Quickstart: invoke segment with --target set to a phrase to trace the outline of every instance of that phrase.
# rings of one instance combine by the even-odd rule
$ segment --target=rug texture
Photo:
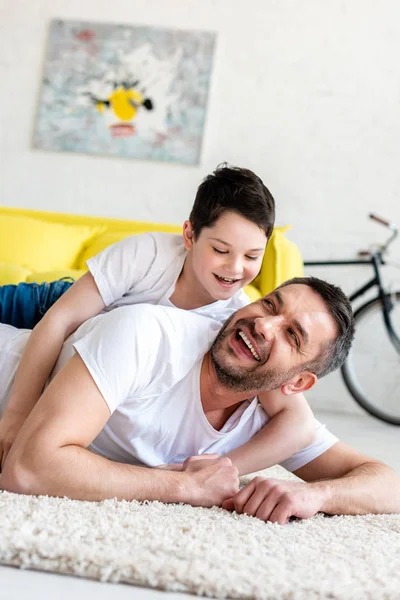
[[[182,505],[167,505],[157,502],[148,503],[108,501],[93,503],[45,497],[30,497],[0,492],[0,562],[7,565],[56,572],[100,580],[143,585],[161,589],[217,597],[282,600],[345,599],[400,599],[400,515],[327,517],[320,515],[305,521],[295,521],[283,526],[265,523],[255,518],[228,512],[220,508],[206,509]],[[286,472],[277,467],[265,471],[269,476],[288,478]]]

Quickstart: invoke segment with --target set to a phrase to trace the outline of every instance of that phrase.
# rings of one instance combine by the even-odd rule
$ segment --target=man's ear
[[[184,243],[186,250],[190,251],[193,248],[194,238],[193,226],[189,220],[186,220],[183,225],[183,237]]]
[[[310,389],[314,386],[317,381],[317,376],[313,373],[306,371],[298,374],[289,382],[281,386],[281,392],[285,395],[291,395],[304,392]]]

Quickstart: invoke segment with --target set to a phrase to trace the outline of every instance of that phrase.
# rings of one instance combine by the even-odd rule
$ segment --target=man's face
[[[303,366],[317,358],[321,353],[328,342],[333,341],[337,333],[337,328],[321,297],[309,286],[301,284],[293,284],[280,289],[236,312],[224,325],[211,348],[211,357],[221,382],[236,391],[260,392],[278,388],[287,383],[296,381],[304,371]]]

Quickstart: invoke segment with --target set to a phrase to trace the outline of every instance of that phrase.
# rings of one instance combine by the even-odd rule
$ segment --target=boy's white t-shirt
[[[159,232],[151,232],[128,237],[110,246],[97,255],[87,260],[87,265],[95,281],[106,307],[106,311],[123,306],[142,303],[159,304],[166,306],[172,306],[169,299],[175,288],[176,282],[182,270],[187,253],[181,235]],[[251,302],[245,293],[241,288],[232,298],[225,300],[220,300],[193,310],[192,312],[212,318],[222,323],[234,312]]]
[[[111,411],[110,419],[90,446],[92,450],[110,459],[122,462],[152,466],[164,463],[182,462],[188,456],[206,453],[225,453],[249,440],[270,420],[256,398],[242,403],[220,431],[215,430],[208,421],[202,408],[200,393],[200,370],[203,357],[210,347],[221,327],[217,321],[191,312],[169,307],[145,305],[137,305],[118,309],[97,316],[81,325],[65,343],[51,378],[55,375],[77,350]],[[14,375],[24,348],[31,332],[0,324],[0,419],[8,398]],[[328,450],[338,439],[317,422],[317,436],[315,442],[281,464],[289,470],[296,470]]]

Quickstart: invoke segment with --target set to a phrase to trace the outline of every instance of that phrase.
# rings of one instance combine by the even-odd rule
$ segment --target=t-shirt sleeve
[[[163,350],[163,336],[159,321],[148,311],[148,307],[144,305],[137,305],[113,310],[102,317],[90,332],[74,343],[73,347],[83,361],[112,413],[128,398],[143,391],[158,375],[160,370],[158,356]],[[151,344],[145,342],[151,339]]]
[[[101,252],[87,261],[87,265],[95,281],[104,302],[108,306],[124,295],[146,276],[157,257],[157,249],[154,235],[147,233],[128,237],[106,248]]]
[[[307,464],[321,455],[339,441],[337,437],[327,430],[325,425],[316,420],[316,439],[312,444],[297,452],[287,459],[280,463],[282,467],[291,472],[295,471]]]
[[[248,305],[252,302],[245,292],[242,287],[233,297],[235,310],[236,309],[238,309]]]

